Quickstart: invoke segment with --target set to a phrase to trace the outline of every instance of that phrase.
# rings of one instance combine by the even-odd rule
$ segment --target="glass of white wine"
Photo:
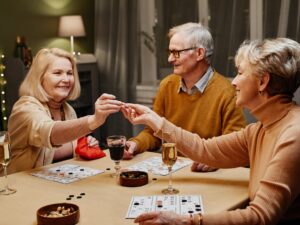
[[[162,160],[165,165],[167,165],[169,173],[169,183],[167,188],[162,190],[162,193],[165,194],[175,194],[179,193],[179,190],[172,187],[172,168],[175,163],[176,163],[177,159],[177,154],[176,143],[170,142],[166,142],[163,138],[162,143]]]
[[[9,133],[6,131],[0,131],[0,164],[1,164],[3,168],[3,172],[4,176],[5,184],[3,189],[0,189],[0,194],[3,195],[9,195],[14,193],[17,191],[14,189],[9,187],[8,184],[7,171],[7,167],[9,164],[11,159],[10,140]]]

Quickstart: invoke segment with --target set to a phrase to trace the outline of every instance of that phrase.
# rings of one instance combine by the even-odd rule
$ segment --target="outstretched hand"
[[[129,120],[132,124],[136,125],[137,124],[142,124],[150,126],[155,132],[159,127],[160,127],[162,122],[162,118],[148,107],[138,104],[134,104],[126,103],[121,109],[122,112],[125,118]]]
[[[127,103],[121,109],[121,111],[126,119],[128,119],[131,123],[135,125],[138,124],[146,124],[149,119],[146,118],[150,115],[148,115],[151,111],[151,109],[145,106],[137,104],[133,104]]]
[[[99,97],[95,103],[95,111],[94,115],[90,116],[89,121],[89,127],[92,131],[93,130],[102,125],[110,114],[120,111],[121,107],[124,103],[115,99],[117,98],[113,95],[104,93]]]

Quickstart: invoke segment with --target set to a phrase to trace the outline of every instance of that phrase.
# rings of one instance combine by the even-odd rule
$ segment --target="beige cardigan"
[[[8,122],[8,131],[10,132],[11,140],[12,160],[8,168],[8,172],[11,173],[26,170],[45,165],[51,164],[54,156],[55,147],[51,145],[50,138],[51,131],[55,123],[51,118],[51,115],[48,107],[46,103],[42,103],[35,98],[30,96],[22,96],[14,105],[11,115]],[[63,105],[66,120],[77,118],[75,111],[69,104],[65,103]],[[76,141],[73,141],[73,146],[76,146]]]

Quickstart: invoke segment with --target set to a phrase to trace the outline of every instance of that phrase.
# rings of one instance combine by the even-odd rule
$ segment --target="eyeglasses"
[[[196,47],[190,47],[192,48],[188,48],[179,50],[173,50],[167,49],[167,50],[169,57],[171,54],[175,57],[173,58],[180,58],[180,53],[186,51],[198,48]]]

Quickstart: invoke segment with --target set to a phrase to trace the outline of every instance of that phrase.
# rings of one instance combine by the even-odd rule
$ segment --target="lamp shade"
[[[66,37],[75,36],[73,37],[85,36],[85,30],[83,22],[82,16],[78,15],[70,15],[66,16],[61,16],[59,20],[59,28],[58,35],[61,37]]]

